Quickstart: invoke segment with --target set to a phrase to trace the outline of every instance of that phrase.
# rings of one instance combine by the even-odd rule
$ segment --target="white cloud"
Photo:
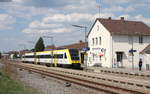
[[[29,28],[25,29],[21,32],[30,33],[39,34],[37,33],[44,34],[49,32],[52,33],[58,33],[71,32],[71,30],[67,28],[63,28],[49,29],[39,29],[35,28],[37,29],[35,29]]]
[[[112,4],[110,5],[115,4],[123,4],[128,3],[134,1],[132,0],[103,0],[102,2],[109,4]]]
[[[115,14],[111,13],[102,13],[98,14],[98,13],[92,16],[92,21],[93,21],[97,18],[106,18],[110,17],[114,18],[115,16]]]
[[[104,8],[104,10],[102,11],[107,12],[131,12],[135,10],[132,6],[129,6],[125,8],[120,6],[115,6],[108,8]]]
[[[33,17],[40,16],[41,14],[41,16],[46,15],[49,13],[53,14],[54,13],[58,10],[55,10],[51,8],[45,8],[41,7],[39,8],[32,6],[26,6],[14,3],[2,4],[0,2],[0,10],[5,10],[3,11],[8,12],[6,13],[15,17],[23,18],[27,19],[31,19],[31,17]]]
[[[27,28],[23,30],[23,32],[28,33],[35,33],[33,32],[40,33],[49,32],[58,33],[67,32],[71,32],[73,27],[72,28],[72,24],[86,25],[86,26],[88,25],[89,26],[91,22],[92,22],[97,18],[99,17],[99,14],[88,14],[84,13],[86,14],[82,13],[73,13],[69,14],[56,14],[48,16],[43,18],[42,21],[35,21],[31,22]],[[100,17],[105,18],[111,17],[115,17],[115,15],[111,13],[102,13],[101,12]]]
[[[47,29],[61,27],[63,25],[59,24],[51,24],[47,23],[49,24],[42,22],[38,21],[34,21],[29,24],[29,28],[35,29],[39,28],[37,29]]]
[[[36,38],[43,34],[49,34],[55,37],[56,41],[62,41],[55,44],[57,44],[61,45],[65,44],[69,44],[71,42],[76,42],[81,39],[84,40],[84,29],[72,27],[72,24],[81,25],[87,26],[89,30],[95,19],[99,17],[98,10],[98,3],[94,0],[12,0],[15,1],[11,4],[7,5],[0,4],[0,9],[2,9],[2,12],[5,11],[5,13],[9,13],[7,15],[11,16],[16,18],[17,22],[18,23],[14,25],[18,26],[17,31],[19,27],[19,30],[26,33],[22,33],[24,34],[18,33],[22,36],[22,35],[30,37],[30,38],[25,38],[28,39],[28,40],[33,39],[32,35]],[[132,20],[144,21],[144,22],[149,24],[150,23],[149,18],[146,18],[142,15],[137,15],[137,13],[142,13],[145,15],[143,11],[150,8],[149,5],[149,0],[99,0],[100,2],[101,7],[100,14],[100,18],[106,18],[110,17],[120,19],[121,16],[125,17],[125,19]],[[14,20],[14,22],[9,17],[9,19],[8,23],[6,20],[1,22],[0,24],[0,28],[4,28],[11,29],[11,25],[16,22]],[[10,24],[4,25],[6,24],[1,24],[5,22]],[[24,22],[23,25],[19,23]],[[19,39],[25,39],[24,37]],[[140,11],[143,10],[142,12]],[[16,30],[15,28],[14,31]]]
[[[14,18],[11,16],[7,14],[0,14],[0,30],[8,30],[12,29],[12,25],[16,22]]]
[[[135,16],[132,16],[128,14],[124,14],[126,15],[121,15],[117,17],[116,18],[116,19],[120,19],[120,17],[124,17],[126,21],[127,20],[132,20],[137,21],[141,21],[145,23],[150,25],[150,18],[147,18],[140,14]]]
[[[67,28],[59,28],[57,29],[53,29],[52,32],[57,33],[62,33],[67,32],[71,32],[71,30]]]
[[[85,20],[86,18],[86,20],[90,19],[93,15],[89,14],[79,13],[72,13],[70,14],[66,14],[68,15],[62,14],[56,14],[43,18],[43,22],[45,23],[54,22],[77,22],[81,20]]]
[[[135,20],[142,21],[148,24],[150,24],[150,18],[146,18],[142,15],[140,14],[136,16],[135,15]]]
[[[34,16],[43,15],[44,15],[50,12],[50,13],[54,11],[52,9],[44,8],[39,8],[31,7],[27,6],[29,7],[25,6],[15,5],[13,6],[8,9],[8,13],[11,15],[15,15],[13,16],[24,18],[29,19]]]
[[[11,0],[14,2],[19,3],[23,3],[25,1],[23,0]]]

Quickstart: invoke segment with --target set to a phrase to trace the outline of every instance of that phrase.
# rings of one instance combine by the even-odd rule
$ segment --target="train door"
[[[66,51],[63,56],[63,62],[61,63],[65,64],[69,62],[68,58],[67,60],[67,56]]]
[[[84,53],[81,53],[81,64],[84,64]]]
[[[123,65],[123,52],[116,52],[117,60],[117,67],[122,67]]]

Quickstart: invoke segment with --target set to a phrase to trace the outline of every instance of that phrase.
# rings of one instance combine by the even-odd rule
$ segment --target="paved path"
[[[1,69],[3,65],[0,61],[0,67]]]
[[[150,75],[150,70],[145,70],[139,71],[138,69],[134,69],[133,71],[133,69],[121,68],[109,68],[95,67],[89,67],[85,68],[85,69],[93,71],[98,71],[102,70],[111,71],[120,72],[133,73],[143,74],[147,74]]]

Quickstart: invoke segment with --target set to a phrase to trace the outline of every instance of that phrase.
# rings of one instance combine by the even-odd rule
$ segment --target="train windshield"
[[[72,60],[79,60],[79,51],[76,49],[69,49],[70,55]]]

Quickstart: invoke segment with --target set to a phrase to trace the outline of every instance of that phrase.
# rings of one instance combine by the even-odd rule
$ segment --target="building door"
[[[81,55],[81,64],[84,64],[84,53],[79,54]]]
[[[123,52],[116,52],[117,60],[117,67],[123,67],[123,61],[122,63],[123,57]]]

